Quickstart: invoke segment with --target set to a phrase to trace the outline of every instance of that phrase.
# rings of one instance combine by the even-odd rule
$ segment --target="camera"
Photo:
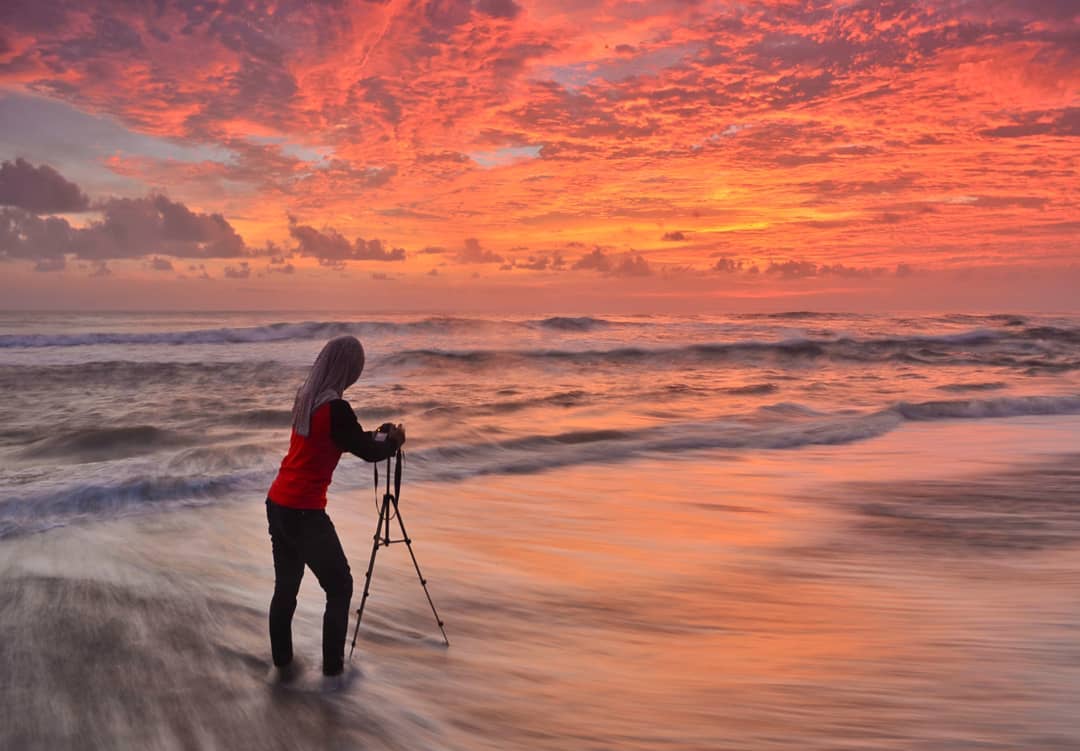
[[[377,442],[385,442],[392,430],[402,430],[402,424],[385,423],[374,431],[374,440]]]

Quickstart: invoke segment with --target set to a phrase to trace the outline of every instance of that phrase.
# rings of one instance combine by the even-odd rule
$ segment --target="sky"
[[[705,312],[736,310],[1074,310],[1080,307],[1080,5],[1072,0],[701,2],[697,0],[355,0],[348,2],[5,0],[0,10],[0,309],[181,308]]]

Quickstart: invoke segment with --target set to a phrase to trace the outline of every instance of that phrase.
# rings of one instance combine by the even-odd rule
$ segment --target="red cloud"
[[[1075,155],[1078,126],[1076,18],[1070,3],[975,2],[797,3],[520,3],[513,0],[441,0],[429,3],[249,3],[242,13],[225,3],[118,4],[92,1],[79,4],[16,4],[0,15],[0,82],[118,120],[133,137],[110,148],[107,165],[147,189],[101,206],[102,217],[79,229],[48,213],[89,209],[77,187],[41,166],[31,175],[16,160],[0,169],[4,254],[53,265],[69,254],[96,259],[151,254],[238,257],[252,252],[239,235],[294,243],[297,252],[331,265],[354,260],[401,260],[403,271],[429,272],[431,257],[355,236],[389,236],[411,248],[442,247],[463,228],[485,239],[444,254],[462,263],[503,263],[541,270],[545,255],[511,261],[514,246],[564,247],[574,240],[605,248],[577,259],[582,268],[629,276],[667,267],[716,268],[715,252],[761,270],[791,258],[815,267],[810,280],[855,269],[1018,263],[1031,256],[1056,261],[1075,256]],[[523,147],[539,148],[485,170],[477,167],[476,155]],[[757,275],[760,284],[777,284],[799,270],[779,271]],[[180,145],[199,154],[191,160],[173,154]],[[311,226],[287,222],[290,212],[310,219]],[[122,242],[108,233],[120,225],[130,230]]]

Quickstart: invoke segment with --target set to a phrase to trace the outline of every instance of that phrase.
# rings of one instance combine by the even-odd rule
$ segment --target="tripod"
[[[390,491],[390,458],[387,458],[386,489],[382,497],[379,517],[375,533],[373,546],[365,578],[365,584],[360,605],[357,611],[357,618],[349,656],[351,660],[356,643],[359,629],[369,591],[377,552],[381,546],[404,542],[408,549],[417,574],[447,647],[449,643],[444,627],[444,622],[440,619],[427,587],[427,581],[422,574],[403,522],[398,504],[400,493],[403,454],[400,448],[396,454],[394,465],[394,492]],[[391,539],[390,521],[395,518],[397,519],[402,535],[402,539]],[[374,468],[375,488],[378,492],[378,463]]]

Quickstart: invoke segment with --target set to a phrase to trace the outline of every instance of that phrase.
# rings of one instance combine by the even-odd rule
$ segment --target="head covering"
[[[306,379],[297,392],[292,413],[292,425],[298,434],[305,436],[309,434],[311,417],[318,407],[329,401],[342,398],[343,391],[356,382],[363,368],[365,356],[361,343],[354,336],[341,336],[328,341],[317,357]]]

